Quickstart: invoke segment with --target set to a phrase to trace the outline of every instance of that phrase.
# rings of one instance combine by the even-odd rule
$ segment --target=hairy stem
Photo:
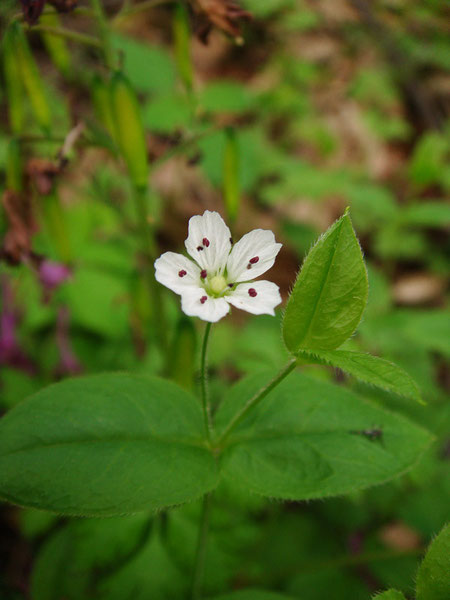
[[[282,380],[294,370],[297,364],[297,359],[293,357],[271,381],[262,388],[251,398],[245,404],[234,416],[222,434],[218,441],[219,446],[224,442],[232,431],[263,398],[267,396]]]
[[[204,495],[203,499],[201,516],[200,520],[196,552],[191,587],[191,600],[200,600],[202,595],[202,585],[205,565],[207,542],[210,516],[211,506],[212,492]]]
[[[208,386],[207,357],[207,351],[210,332],[212,323],[208,322],[206,326],[203,341],[201,355],[201,391],[202,403],[205,427],[205,431],[208,441],[211,442],[212,434],[212,423],[210,405],[209,401]]]

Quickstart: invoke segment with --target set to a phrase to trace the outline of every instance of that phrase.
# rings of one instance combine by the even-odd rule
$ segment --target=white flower
[[[167,252],[155,261],[156,280],[181,296],[182,310],[189,316],[196,316],[206,321],[217,322],[228,313],[231,305],[257,315],[262,314],[274,314],[274,309],[281,301],[278,285],[268,281],[251,281],[272,267],[282,244],[276,243],[273,231],[256,229],[243,236],[237,243],[233,245],[230,230],[217,212],[205,211],[203,215],[193,216],[189,221],[188,237],[185,243],[187,251],[193,260],[173,252]]]

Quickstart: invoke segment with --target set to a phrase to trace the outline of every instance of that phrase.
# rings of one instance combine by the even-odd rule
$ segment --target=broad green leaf
[[[155,92],[160,93],[169,91],[175,85],[176,77],[174,64],[169,54],[160,47],[139,41],[128,36],[114,33],[111,37],[115,49],[121,53],[123,57],[123,67],[132,84],[138,91],[147,92]]]
[[[229,437],[221,459],[223,474],[249,490],[265,496],[296,500],[338,495],[384,482],[403,473],[414,465],[432,439],[429,433],[401,416],[393,414],[338,386],[318,381],[299,374],[292,374],[262,400]],[[217,414],[217,425],[220,432],[236,412],[261,386],[262,381],[270,381],[270,375],[259,375],[244,380],[232,388]],[[374,439],[371,435],[372,430],[379,430],[379,436]]]
[[[361,250],[347,212],[320,238],[306,257],[289,299],[284,317],[283,328],[284,341],[290,352],[295,353],[300,349],[317,350],[334,350],[353,334],[360,320],[368,297],[368,281]]]
[[[303,361],[316,363],[336,367],[354,376],[364,382],[403,396],[408,397],[421,402],[420,392],[415,382],[404,370],[393,363],[375,356],[368,354],[338,350],[333,351],[299,351],[299,358]]]
[[[228,113],[237,112],[241,112],[251,109],[254,102],[249,92],[248,88],[234,81],[229,81],[223,80],[210,83],[207,87],[204,88],[200,94],[199,99],[200,106],[205,110],[211,112],[224,112]]]
[[[448,600],[450,591],[450,525],[447,525],[432,542],[418,571],[416,583],[416,588],[417,600]]]
[[[450,204],[443,201],[437,201],[419,202],[409,205],[401,212],[401,222],[410,225],[415,225],[427,227],[448,227],[450,224]]]
[[[376,595],[376,596],[373,597],[373,600],[405,600],[405,597],[402,592],[399,591],[394,589],[391,589]]]
[[[432,183],[439,182],[445,167],[449,149],[449,144],[444,135],[436,132],[431,132],[422,136],[416,145],[409,166],[409,174],[413,181],[419,186],[426,186]]]
[[[196,399],[174,384],[155,378],[118,374],[108,374],[67,380],[44,389],[19,405],[5,416],[0,423],[0,497],[13,503],[71,515],[106,516],[156,509],[192,500],[214,487],[217,481],[215,460],[204,444],[202,414]]]

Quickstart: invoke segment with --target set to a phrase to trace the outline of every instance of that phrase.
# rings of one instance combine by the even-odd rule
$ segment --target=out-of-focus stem
[[[102,44],[101,41],[93,36],[87,34],[83,34],[66,28],[58,27],[47,25],[38,24],[31,27],[31,31],[45,32],[68,39],[81,44],[98,48],[102,48]]]
[[[103,52],[106,65],[111,69],[114,69],[115,65],[115,57],[113,48],[111,43],[110,30],[109,25],[104,13],[101,0],[91,0],[92,7],[98,23],[99,29],[99,33],[101,40],[101,45]]]
[[[163,350],[167,353],[168,349],[168,338],[166,329],[165,316],[159,285],[155,278],[153,265],[155,258],[155,247],[152,228],[148,220],[146,204],[147,188],[143,187],[134,187],[133,192],[133,198],[137,215],[137,224],[141,241],[141,246],[143,255],[145,262],[144,266],[146,278],[152,303],[152,313],[153,325],[156,337]]]

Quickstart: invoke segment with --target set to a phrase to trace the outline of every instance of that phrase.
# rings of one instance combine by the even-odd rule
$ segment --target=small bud
[[[24,100],[24,87],[21,78],[18,73],[19,69],[15,47],[15,25],[13,24],[7,28],[4,34],[2,48],[3,68],[6,92],[10,126],[14,134],[20,134],[23,128],[25,103]]]
[[[29,98],[33,112],[38,123],[45,131],[49,130],[51,122],[51,114],[45,93],[44,86],[37,66],[22,27],[17,21],[11,25],[13,38],[13,45],[19,68],[19,74]]]
[[[137,98],[129,82],[122,73],[116,71],[111,82],[111,91],[112,113],[117,140],[130,174],[131,180],[135,186],[142,189],[147,187],[149,171],[145,133],[141,117]]]

